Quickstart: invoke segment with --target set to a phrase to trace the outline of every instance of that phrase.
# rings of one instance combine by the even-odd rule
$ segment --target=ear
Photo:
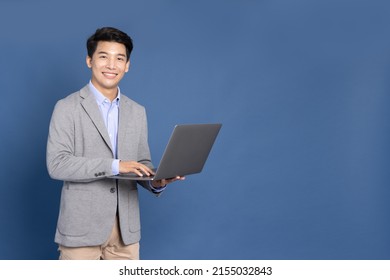
[[[130,59],[129,59],[126,64],[125,71],[126,74],[129,70],[131,63],[130,64]]]
[[[89,69],[90,68],[92,67],[91,62],[92,58],[88,56],[86,56],[86,63]]]

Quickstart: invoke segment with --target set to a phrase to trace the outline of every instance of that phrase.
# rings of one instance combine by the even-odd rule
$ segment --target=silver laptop
[[[166,147],[159,165],[155,171],[155,175],[151,176],[140,176],[134,173],[130,173],[120,174],[110,178],[134,180],[157,180],[173,178],[177,176],[185,176],[201,172],[204,166],[216,138],[221,128],[222,124],[216,123],[218,124],[194,124],[176,125]]]

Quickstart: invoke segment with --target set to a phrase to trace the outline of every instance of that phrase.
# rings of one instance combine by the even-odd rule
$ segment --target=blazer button
[[[115,188],[111,188],[110,191],[111,193],[115,193]]]

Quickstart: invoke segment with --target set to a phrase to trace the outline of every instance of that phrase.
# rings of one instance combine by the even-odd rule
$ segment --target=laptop
[[[184,124],[175,126],[164,152],[159,165],[155,171],[155,175],[149,176],[140,176],[134,173],[125,173],[113,176],[111,178],[132,180],[136,180],[140,181],[145,180],[157,180],[173,178],[177,176],[185,176],[201,172],[204,166],[213,145],[221,128],[222,124],[218,123],[213,124]]]

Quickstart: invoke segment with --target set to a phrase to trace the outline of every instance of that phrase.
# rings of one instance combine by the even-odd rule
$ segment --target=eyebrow
[[[104,51],[100,51],[96,54],[107,54],[108,56],[109,53]],[[117,56],[121,56],[126,58],[127,56],[124,54],[120,53],[118,54],[117,55]]]

